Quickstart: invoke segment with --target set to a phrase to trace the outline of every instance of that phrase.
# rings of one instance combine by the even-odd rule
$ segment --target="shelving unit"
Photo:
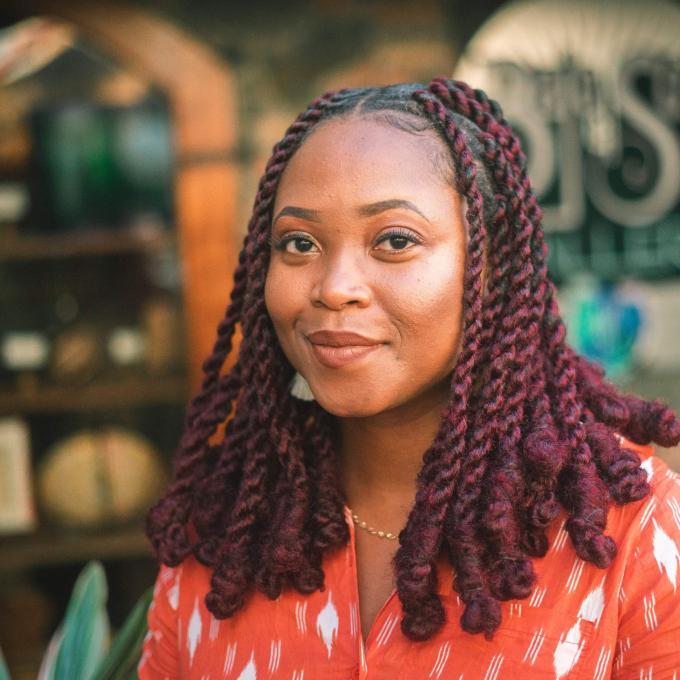
[[[46,218],[39,223],[42,233],[23,224],[0,224],[0,272],[9,286],[3,299],[20,298],[16,327],[20,331],[34,306],[54,293],[79,298],[83,285],[93,298],[79,308],[80,316],[97,328],[97,346],[102,346],[111,329],[133,325],[145,287],[139,284],[148,272],[174,268],[178,276],[167,296],[176,302],[182,324],[181,361],[164,371],[144,365],[114,366],[108,354],[106,367],[66,380],[45,371],[27,371],[13,379],[0,370],[0,419],[11,415],[25,420],[31,432],[31,457],[36,464],[53,443],[80,430],[115,424],[146,435],[168,462],[180,436],[185,404],[202,379],[201,367],[214,342],[215,330],[229,298],[227,273],[236,267],[239,238],[234,228],[237,182],[235,91],[229,67],[204,45],[162,18],[139,8],[111,3],[60,3],[35,1],[28,3],[10,2],[0,13],[10,22],[42,14],[69,22],[89,46],[149,85],[167,103],[174,155],[172,179],[173,215],[169,222],[142,213],[128,224],[102,226],[96,221],[67,230]],[[107,524],[86,529],[60,529],[41,513],[37,530],[28,535],[0,536],[0,582],[23,593],[37,589],[54,603],[50,627],[40,631],[42,638],[24,657],[6,653],[14,680],[33,677],[47,641],[59,620],[77,572],[88,559],[103,560],[110,580],[109,610],[115,628],[141,593],[149,585],[157,567],[143,532],[141,516],[121,525]],[[0,168],[0,182],[26,172],[23,163],[12,160]],[[63,329],[51,320],[28,330],[43,331],[51,342]],[[54,276],[80,279],[82,286],[54,285]],[[0,647],[2,640],[3,601],[0,596]],[[102,288],[96,285],[98,279],[111,282]]]
[[[110,427],[144,440],[156,456],[157,475],[145,488],[155,490],[163,468],[167,471],[181,430],[183,408],[190,394],[190,360],[184,335],[185,307],[179,234],[181,226],[156,205],[124,208],[125,219],[116,223],[88,218],[89,203],[72,225],[59,213],[42,221],[42,214],[54,209],[44,178],[36,139],[31,138],[32,153],[15,164],[0,164],[0,181],[29,188],[31,210],[16,222],[0,221],[0,341],[0,419],[20,424],[28,434],[28,444],[8,453],[8,440],[0,443],[0,455],[20,455],[27,463],[36,521],[33,531],[26,526],[0,535],[0,643],[15,680],[35,676],[39,661],[53,631],[62,618],[73,581],[86,562],[97,558],[105,565],[110,591],[109,615],[115,628],[153,578],[157,566],[143,529],[143,514],[148,506],[151,490],[134,511],[114,511],[111,472],[104,462],[113,454],[126,466],[132,452],[119,437],[116,450],[104,450],[96,437]],[[67,502],[72,494],[74,511],[89,498],[96,499],[102,510],[83,514],[82,525],[66,525],[46,501],[44,484],[37,482],[54,447],[77,434],[87,434],[81,441],[92,442],[81,486],[63,473],[56,486]],[[39,337],[48,349],[47,358],[24,368],[4,342],[9,338],[20,351],[28,336]],[[36,610],[10,624],[30,631],[34,620],[43,624],[29,636],[17,635],[6,627],[26,595]],[[83,96],[77,105],[95,115],[125,115],[125,105],[113,107]],[[129,342],[143,342],[127,357],[112,350],[112,339],[122,332]],[[62,103],[51,102],[42,116],[60,115]],[[111,173],[106,176],[116,191],[127,185]],[[142,111],[155,92],[129,106]],[[79,363],[83,346],[90,349],[89,363]],[[50,82],[46,77],[36,89],[49,94]],[[166,348],[174,348],[167,358],[152,362]],[[38,134],[26,121],[25,131]],[[87,184],[79,191],[85,202]],[[33,639],[24,648],[22,637]],[[155,312],[155,323],[145,314]],[[81,181],[90,181],[85,169]]]
[[[115,381],[100,381],[86,385],[64,386],[43,386],[27,390],[16,390],[8,392],[0,392],[0,416],[19,412],[24,414],[57,413],[76,411],[91,411],[122,408],[133,408],[141,405],[182,403],[187,394],[187,378],[170,376],[154,377],[132,377]]]
[[[127,420],[123,415],[139,409],[181,408],[188,398],[189,382],[186,370],[180,374],[152,374],[133,367],[92,376],[87,379],[64,384],[52,384],[28,373],[16,386],[0,390],[0,417],[19,416],[30,420],[32,429],[44,427],[44,418],[69,418],[70,422],[80,419],[85,427],[101,422],[102,417],[109,423]],[[175,229],[146,228],[109,230],[100,228],[53,234],[25,234],[15,226],[2,225],[0,241],[0,267],[17,263],[29,264],[37,272],[54,261],[67,262],[82,262],[112,257],[142,257],[176,250],[178,244]],[[42,525],[30,535],[0,536],[0,571],[7,575],[21,572],[30,573],[31,569],[84,562],[90,559],[119,560],[150,558],[151,554],[140,520],[120,526],[114,524],[93,528],[66,530]],[[165,450],[166,458],[172,451]],[[43,453],[36,450],[34,457]]]
[[[114,526],[94,532],[90,530],[73,530],[69,531],[43,530],[28,536],[17,536],[5,538],[0,542],[0,574],[30,570],[34,568],[82,562],[92,559],[130,559],[140,557],[151,557],[151,552],[148,542],[139,523],[120,527]]]
[[[123,229],[115,231],[99,229],[94,229],[73,234],[35,235],[20,235],[15,225],[3,227],[4,234],[0,234],[0,261],[40,260],[45,259],[61,259],[79,257],[83,258],[128,253],[158,252],[178,247],[175,233],[151,229]]]

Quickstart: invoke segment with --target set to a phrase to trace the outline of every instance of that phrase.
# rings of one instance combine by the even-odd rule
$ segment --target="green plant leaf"
[[[0,649],[0,680],[11,680],[9,672],[1,648]]]
[[[58,627],[50,640],[46,651],[43,657],[39,671],[37,680],[54,680],[54,675],[57,656],[63,636],[63,624]]]
[[[100,561],[90,561],[81,572],[76,582],[68,605],[63,623],[63,636],[57,654],[53,676],[54,680],[89,680],[95,668],[105,654],[109,641],[110,628],[106,605],[108,592],[105,573]]]
[[[150,587],[140,598],[124,622],[115,638],[107,655],[100,662],[90,680],[127,680],[131,677],[136,678],[136,668],[140,659],[144,637],[148,629],[147,622],[147,613],[153,597],[153,587]]]

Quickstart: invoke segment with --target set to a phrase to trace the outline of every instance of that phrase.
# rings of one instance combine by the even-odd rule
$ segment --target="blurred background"
[[[162,490],[181,431],[185,405],[200,383],[202,361],[211,352],[215,328],[224,310],[258,180],[273,145],[310,99],[332,88],[427,80],[435,75],[455,75],[499,100],[524,142],[551,249],[550,270],[557,285],[572,344],[605,367],[609,377],[627,390],[663,400],[680,411],[680,42],[680,3],[667,0],[592,2],[537,0],[528,2],[420,0],[249,1],[55,2],[3,2],[0,12],[0,641],[14,678],[35,677],[46,644],[61,618],[76,576],[89,558],[103,560],[109,585],[109,614],[115,628],[157,573],[142,532],[143,512]],[[657,451],[680,471],[680,450]]]

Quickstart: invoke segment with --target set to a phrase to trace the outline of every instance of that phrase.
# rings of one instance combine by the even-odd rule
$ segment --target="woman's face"
[[[444,178],[440,158],[449,151],[433,131],[414,135],[365,116],[330,120],[319,125],[292,157],[279,182],[273,213],[271,258],[265,286],[265,302],[282,348],[290,363],[306,378],[319,405],[338,417],[364,417],[435,399],[446,402],[461,338],[463,287],[466,247],[466,232],[460,196]],[[337,337],[308,338],[317,331],[358,333],[374,344],[357,348],[355,340]]]

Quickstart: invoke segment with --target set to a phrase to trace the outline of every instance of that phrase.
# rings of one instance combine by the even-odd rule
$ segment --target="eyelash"
[[[400,228],[395,228],[381,235],[377,242],[378,244],[389,240],[390,238],[397,237],[405,238],[412,243],[416,244],[416,245],[421,243],[421,240],[417,237],[410,231],[406,229]],[[406,250],[409,248],[405,248],[401,250]],[[399,250],[395,252],[400,252]]]
[[[381,235],[376,244],[378,244],[395,237],[405,238],[412,243],[416,244],[420,244],[421,240],[408,230],[400,228],[395,228]],[[312,242],[312,240],[300,235],[291,234],[278,239],[271,237],[267,238],[270,246],[279,251],[286,252],[286,247],[289,242],[298,240]],[[409,248],[403,248],[385,252],[399,253],[411,249]],[[306,254],[304,253],[290,253],[293,254]]]

